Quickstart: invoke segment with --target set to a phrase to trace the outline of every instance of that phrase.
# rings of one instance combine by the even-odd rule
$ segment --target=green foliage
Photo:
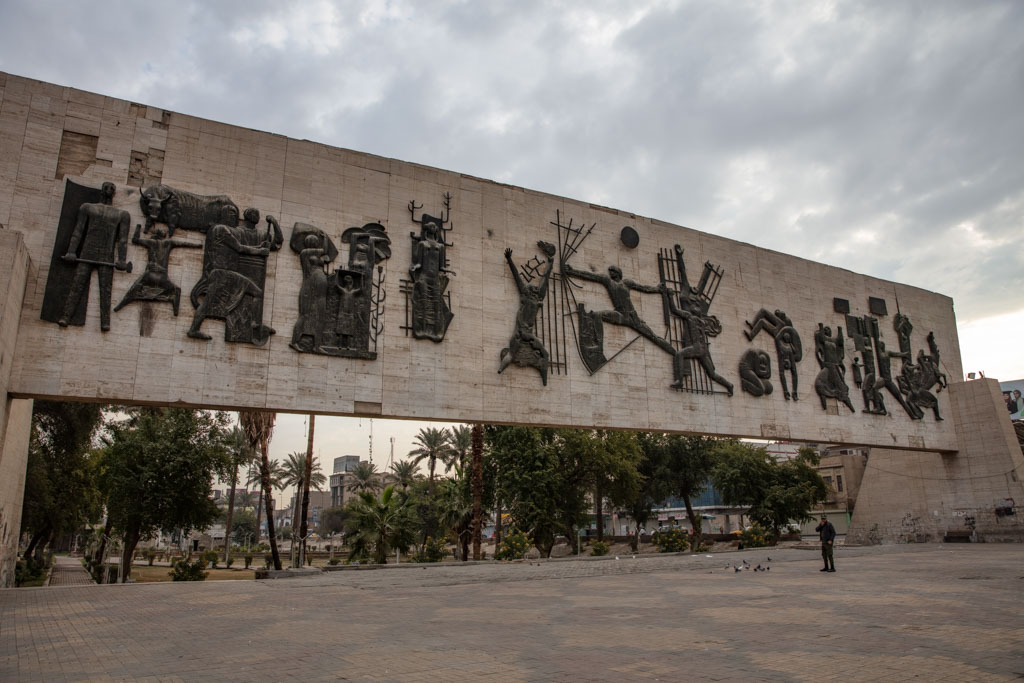
[[[264,554],[265,569],[270,569],[273,565],[273,554],[268,552]]]
[[[256,518],[254,514],[247,510],[242,509],[234,511],[232,526],[231,535],[232,541],[241,546],[256,539]]]
[[[652,541],[659,551],[664,553],[675,552],[684,552],[689,546],[689,536],[686,531],[680,528],[674,527],[654,532],[652,537]]]
[[[495,555],[495,560],[518,560],[523,558],[533,542],[529,535],[517,529],[512,529],[502,540],[501,544]]]
[[[317,532],[322,536],[328,536],[331,534],[339,534],[343,532],[347,513],[345,507],[332,507],[323,511],[320,516],[320,522]],[[330,545],[326,548],[330,551]]]
[[[719,462],[714,469],[713,476],[716,488],[727,505],[750,505],[747,516],[756,523],[771,530],[773,542],[777,542],[783,527],[790,521],[801,523],[812,519],[811,509],[827,498],[829,489],[814,467],[819,457],[812,449],[804,448],[792,460],[777,462],[764,449],[729,440],[720,442],[718,448]]]
[[[394,486],[387,486],[378,499],[373,493],[366,491],[359,492],[358,497],[349,503],[349,515],[345,525],[349,529],[350,558],[371,557],[377,564],[385,564],[392,551],[397,548],[405,551],[414,542],[416,523],[409,507],[400,500],[400,496],[394,495]]]
[[[417,478],[419,466],[415,460],[392,461],[390,477],[399,489],[405,489],[412,485]]]
[[[39,562],[34,557],[30,556],[16,562],[15,571],[15,587],[35,587],[42,586],[45,580],[47,572],[49,566],[46,560]]]
[[[204,571],[205,565],[205,560],[201,558],[193,562],[189,562],[187,558],[182,558],[172,563],[172,570],[168,573],[171,577],[172,581],[202,581],[207,578],[208,572]]]
[[[205,564],[209,565],[212,569],[217,569],[217,566],[220,554],[217,550],[205,550],[202,556]]]
[[[231,568],[235,560],[234,556],[233,556],[229,554],[226,559],[225,564],[226,568]]]
[[[244,565],[245,569],[249,569],[254,558],[254,554],[250,552],[243,555]]]
[[[593,556],[602,556],[607,555],[610,551],[610,545],[608,542],[600,541],[595,541],[590,544],[591,554]]]
[[[100,460],[91,448],[95,436],[103,426],[103,406],[89,403],[64,403],[36,400],[34,404],[27,462],[22,513],[22,532],[32,535],[32,547],[41,542],[45,545],[48,539],[76,532],[83,524],[98,521],[102,510],[102,497],[98,484]]]
[[[230,460],[225,444],[227,418],[225,414],[174,408],[128,408],[128,419],[108,425],[109,434],[103,456],[103,488],[107,494],[108,519],[123,536],[126,552],[131,552],[140,538],[152,536],[159,529],[181,529],[185,532],[206,527],[217,517],[218,509],[211,498],[215,473]]]
[[[292,528],[290,525],[286,525],[278,530],[277,534],[277,538],[281,540],[290,540],[293,534],[292,532]]]
[[[418,555],[414,557],[414,561],[419,562],[434,563],[443,561],[446,545],[443,539],[436,539],[428,536],[424,543],[421,551]]]
[[[339,564],[340,562],[340,558],[330,558],[327,563],[331,566],[335,566]]]
[[[763,547],[771,545],[773,540],[769,530],[758,524],[754,524],[743,530],[740,536],[740,540],[745,548],[750,548]]]
[[[157,554],[155,550],[151,548],[147,548],[143,553],[144,559],[146,559],[148,566],[153,566]]]

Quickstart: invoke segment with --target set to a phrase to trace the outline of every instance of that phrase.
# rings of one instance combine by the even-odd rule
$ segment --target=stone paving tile
[[[287,580],[20,589],[0,591],[0,680],[277,681],[578,681],[667,680],[766,681],[876,680],[995,681],[1024,678],[1024,547],[1017,545],[921,545],[840,549],[836,574],[819,574],[817,552],[791,549],[752,550],[710,556],[652,557],[504,565],[451,566],[334,573]],[[765,564],[771,555],[771,572],[735,571],[724,566],[742,560]]]
[[[80,559],[67,556],[55,556],[55,563],[50,576],[49,586],[55,587],[62,586],[85,585],[91,585],[95,583],[92,578],[82,565]]]

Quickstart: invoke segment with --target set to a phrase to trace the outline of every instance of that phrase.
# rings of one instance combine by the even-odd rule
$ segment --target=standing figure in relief
[[[323,344],[321,330],[327,319],[326,306],[327,299],[328,277],[324,267],[330,260],[318,234],[310,233],[305,236],[299,257],[303,275],[303,279],[299,294],[299,317],[293,329],[293,337],[290,345],[293,349],[306,352],[313,352]]]
[[[684,332],[683,339],[683,347],[677,351],[673,350],[674,388],[682,388],[685,375],[689,374],[688,359],[695,359],[707,374],[710,379],[724,387],[730,397],[734,392],[733,384],[717,373],[712,359],[707,337],[717,335],[722,327],[715,316],[708,316],[702,303],[695,297],[679,294],[679,306],[666,285],[662,283],[659,288],[663,295],[671,313],[682,320]]]
[[[110,330],[110,317],[113,273],[115,269],[130,272],[130,264],[126,263],[128,234],[130,229],[130,216],[128,212],[111,206],[116,190],[114,183],[106,182],[101,185],[102,203],[86,203],[79,208],[76,222],[67,251],[61,258],[67,263],[76,265],[74,276],[65,301],[63,312],[57,323],[62,327],[67,327],[77,308],[81,297],[89,290],[92,271],[97,270],[100,292],[100,327],[103,332]],[[115,248],[118,253],[115,262]]]
[[[419,234],[409,233],[412,240],[412,254],[410,270],[410,287],[407,294],[411,310],[411,330],[415,338],[441,342],[454,315],[451,311],[446,293],[452,273],[448,268],[444,227],[450,216],[450,195],[446,194],[444,200],[445,210],[439,218],[424,213],[418,221],[415,217],[415,212],[420,206],[411,201],[409,207],[413,222],[420,225]]]
[[[178,316],[181,289],[170,280],[168,273],[170,252],[176,248],[202,248],[203,244],[169,238],[167,229],[161,225],[153,227],[152,238],[141,238],[141,225],[137,225],[131,242],[147,249],[148,258],[145,271],[130,287],[113,311],[118,311],[129,303],[136,301],[162,301],[171,302],[174,316]]]
[[[834,398],[848,407],[851,411],[856,412],[849,397],[849,388],[845,381],[845,369],[843,362],[845,357],[843,332],[842,327],[837,327],[837,335],[833,339],[831,328],[819,323],[819,328],[815,333],[815,355],[821,369],[815,381],[815,388],[820,398],[823,409],[827,410],[826,398]]]
[[[507,248],[504,253],[518,290],[520,303],[516,318],[516,326],[508,347],[501,350],[501,363],[498,370],[499,374],[513,362],[521,366],[535,367],[541,374],[543,386],[546,386],[549,360],[549,353],[535,331],[537,317],[546,295],[553,266],[555,251],[554,245],[540,240],[537,245],[547,257],[547,267],[539,285],[524,283],[512,258],[512,248]]]

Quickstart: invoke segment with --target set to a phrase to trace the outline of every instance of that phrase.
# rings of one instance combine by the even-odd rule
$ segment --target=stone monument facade
[[[955,390],[962,375],[952,300],[941,294],[852,272],[634,214],[424,166],[213,122],[104,96],[0,73],[0,219],[4,259],[27,263],[10,269],[0,372],[8,415],[25,415],[18,401],[38,398],[466,421],[653,430],[847,444],[949,454],[963,449]],[[4,432],[18,445],[25,427],[20,420]],[[5,520],[16,526],[12,503],[4,502]],[[1,468],[18,458],[5,448]]]

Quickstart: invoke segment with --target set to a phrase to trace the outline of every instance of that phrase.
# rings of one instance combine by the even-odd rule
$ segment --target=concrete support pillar
[[[870,543],[942,541],[946,537],[968,537],[976,541],[1024,541],[1024,511],[1016,506],[1024,506],[1024,457],[1006,412],[997,380],[983,379],[949,385],[951,413],[945,417],[955,421],[960,450],[954,454],[923,453],[881,449],[871,449],[848,536],[848,542]],[[1013,501],[1014,515],[999,515],[996,511],[1009,505]]]
[[[0,543],[0,588],[13,586],[15,565],[21,521],[29,435],[33,402],[29,400],[13,400],[8,397],[8,390],[26,286],[32,267],[21,233],[0,229],[0,450]]]

